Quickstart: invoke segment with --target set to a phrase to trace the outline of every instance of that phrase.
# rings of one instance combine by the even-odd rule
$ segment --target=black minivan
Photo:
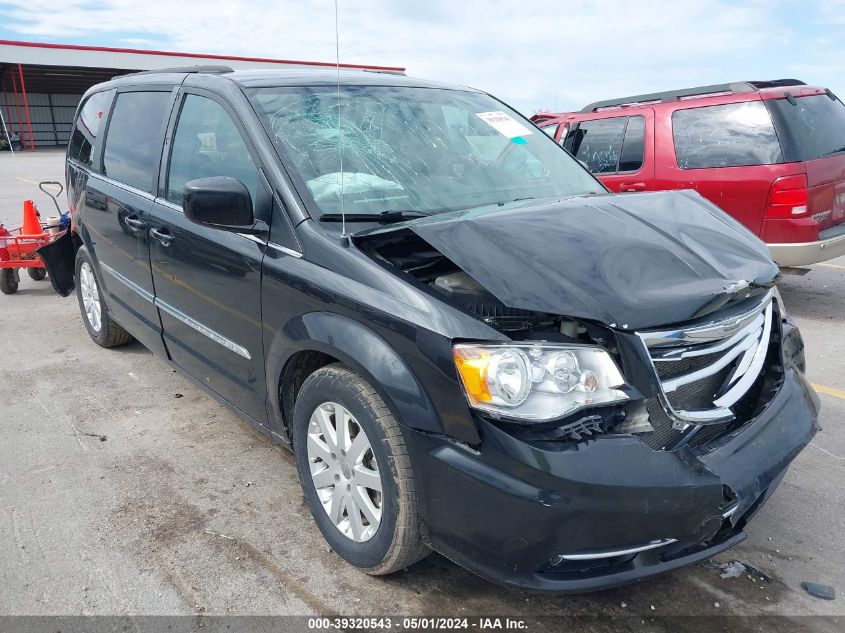
[[[76,290],[85,326],[94,342],[107,348],[138,339],[274,440],[294,450],[304,494],[316,523],[335,553],[369,574],[386,574],[409,566],[433,549],[488,579],[528,589],[575,592],[622,584],[702,559],[742,541],[746,523],[778,485],[790,463],[816,432],[819,401],[804,376],[803,342],[775,287],[779,272],[761,241],[694,192],[667,192],[611,195],[587,170],[521,115],[486,93],[386,73],[325,70],[232,71],[218,66],[128,75],[90,89],[80,104],[66,160],[72,231],[44,253],[55,288],[64,295]]]

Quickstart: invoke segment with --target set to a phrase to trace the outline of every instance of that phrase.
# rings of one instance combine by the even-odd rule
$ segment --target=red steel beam
[[[335,67],[336,62],[323,62],[268,58],[262,57],[251,57],[180,52],[97,46],[28,42],[0,39],[0,45],[16,46],[49,49],[64,50],[93,51],[132,54],[137,54],[176,57],[189,57],[213,60],[223,60],[271,63],[297,64],[314,66]],[[403,67],[340,63],[341,68],[377,70],[400,72],[406,69]]]
[[[25,86],[22,64],[18,64],[18,70],[20,78],[22,92],[23,96],[28,134],[29,144],[30,149],[34,149],[34,141],[27,93]]]
[[[11,75],[13,92],[15,103],[15,108],[17,115],[16,121],[18,129],[18,134],[23,138],[22,134],[23,132],[22,123],[23,119],[22,119],[19,100],[18,95],[17,82],[14,70]]]

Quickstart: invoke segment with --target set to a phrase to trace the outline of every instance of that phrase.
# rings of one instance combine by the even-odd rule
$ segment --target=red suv
[[[576,113],[533,115],[532,120],[583,163],[612,191],[694,189],[730,214],[767,243],[774,260],[782,267],[803,266],[845,255],[845,105],[829,89],[808,86],[799,80],[786,79],[716,85],[595,102]]]

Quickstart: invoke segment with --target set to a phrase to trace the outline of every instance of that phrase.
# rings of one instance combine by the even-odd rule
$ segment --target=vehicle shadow
[[[838,319],[845,313],[845,268],[835,268],[831,266],[816,266],[805,276],[784,275],[778,285],[788,314],[800,319],[811,321],[826,321]]]

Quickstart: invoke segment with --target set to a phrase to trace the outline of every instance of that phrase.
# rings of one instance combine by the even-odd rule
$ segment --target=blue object
[[[522,137],[519,136],[511,138],[512,142],[516,144],[521,145],[527,144],[527,141]]]
[[[70,215],[69,211],[64,213],[60,213],[60,222],[59,227],[63,230],[67,229],[70,225]]]

